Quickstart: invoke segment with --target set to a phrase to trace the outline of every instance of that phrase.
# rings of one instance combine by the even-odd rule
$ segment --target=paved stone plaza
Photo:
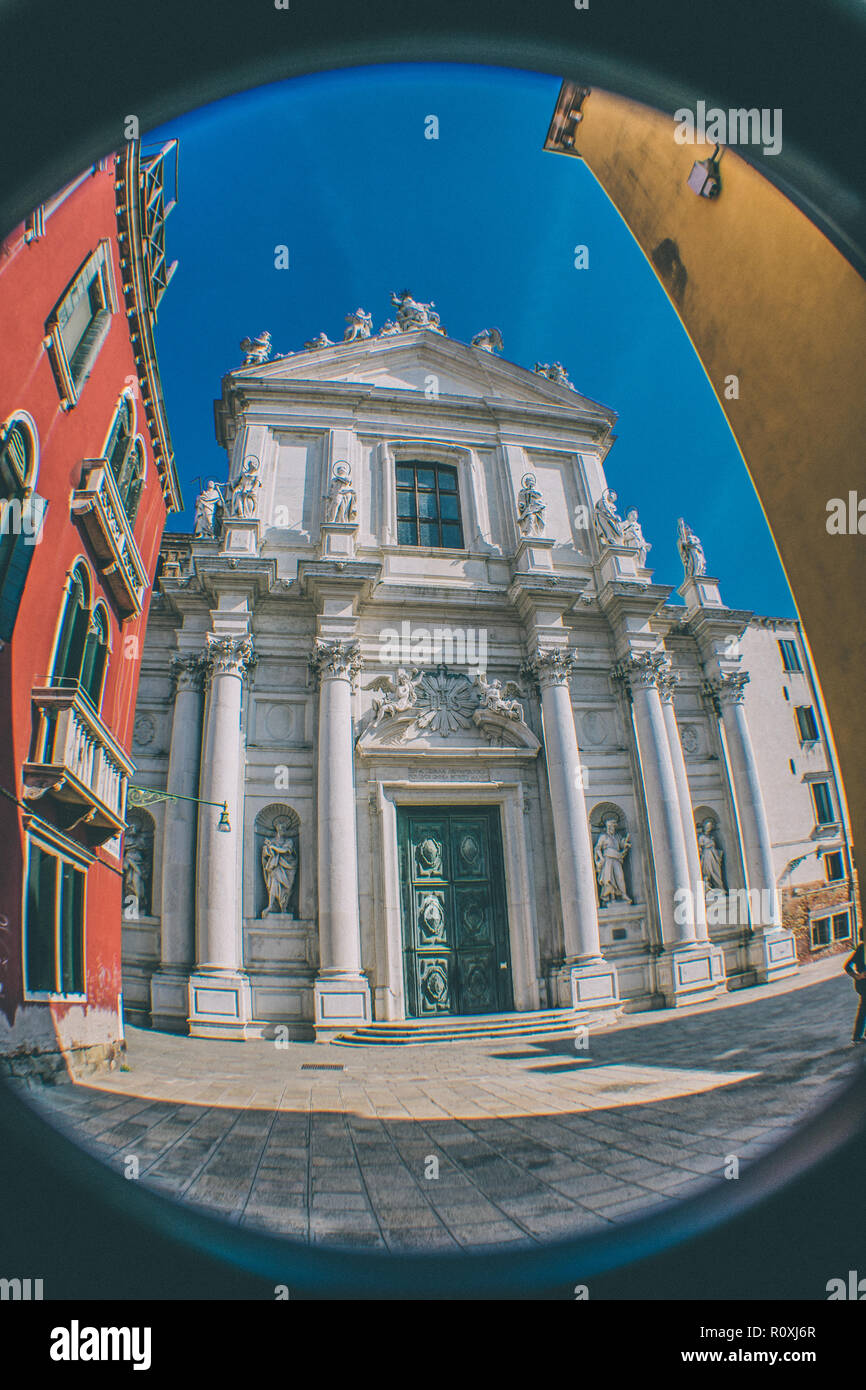
[[[737,1154],[743,1166],[774,1146],[859,1065],[863,1051],[849,1046],[855,996],[836,956],[804,968],[797,977],[682,1011],[632,1015],[591,1035],[585,1051],[566,1039],[352,1049],[337,1045],[216,1042],[130,1029],[128,1069],[72,1085],[33,1088],[28,1096],[57,1124],[118,1171],[133,1154],[147,1185],[241,1224],[264,1227],[301,1240],[377,1249],[446,1251],[537,1242],[601,1228],[676,1200],[722,1177],[727,1154]]]

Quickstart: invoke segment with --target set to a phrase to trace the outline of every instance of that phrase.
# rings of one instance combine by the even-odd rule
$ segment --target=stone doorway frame
[[[378,1017],[383,1004],[385,1019],[399,1022],[406,1018],[403,960],[403,940],[398,848],[397,807],[405,805],[462,807],[499,806],[509,945],[511,955],[514,1013],[540,1010],[539,957],[534,908],[534,893],[530,859],[526,845],[524,789],[521,781],[494,782],[386,780],[375,778],[375,791],[382,860],[383,901],[381,914],[376,914],[376,962],[385,968],[379,970],[375,991]]]

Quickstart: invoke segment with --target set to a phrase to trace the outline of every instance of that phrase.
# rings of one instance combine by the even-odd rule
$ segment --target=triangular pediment
[[[615,422],[615,412],[568,387],[484,349],[467,345],[427,329],[298,351],[261,364],[239,368],[230,375],[239,384],[251,381],[364,385],[385,391],[429,392],[432,384],[439,397],[497,398],[520,403],[563,407]]]

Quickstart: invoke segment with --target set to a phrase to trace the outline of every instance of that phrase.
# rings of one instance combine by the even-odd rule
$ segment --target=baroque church
[[[637,508],[623,509],[606,473],[616,414],[577,392],[560,363],[520,367],[504,359],[498,329],[482,331],[468,345],[449,338],[434,309],[405,293],[391,297],[397,313],[378,332],[363,309],[348,315],[344,342],[317,336],[301,350],[275,355],[269,334],[243,341],[244,364],[226,375],[215,411],[217,438],[228,454],[228,483],[206,482],[197,500],[194,534],[166,535],[145,644],[133,747],[138,770],[130,793],[124,859],[123,986],[127,1018],[199,1036],[329,1038],[380,1023],[563,1009],[589,1021],[623,1010],[681,1006],[790,974],[798,967],[795,937],[783,920],[780,880],[796,880],[808,855],[837,852],[850,872],[847,818],[822,703],[798,623],[727,608],[698,538],[682,519],[677,540],[685,574],[678,594],[654,581]],[[791,723],[800,765],[786,755],[766,711]],[[814,740],[797,737],[793,705],[813,710]]]

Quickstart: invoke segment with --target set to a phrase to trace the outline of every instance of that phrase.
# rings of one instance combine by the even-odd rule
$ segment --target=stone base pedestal
[[[151,1025],[154,1029],[176,1033],[187,1034],[189,1030],[190,996],[190,971],[160,969],[153,974],[150,981]]]
[[[616,972],[614,967],[602,960],[584,965],[565,964],[557,975],[557,989],[560,1007],[571,1008],[584,1012],[589,1010],[603,1012],[617,1010],[620,1006]]]
[[[196,1037],[244,1040],[249,1036],[248,1027],[252,1014],[250,982],[244,973],[232,971],[216,972],[197,972],[189,977],[189,1034]]]
[[[316,979],[314,987],[314,1012],[316,1041],[326,1041],[336,1033],[372,1022],[371,992],[367,978],[363,974],[353,975],[338,974],[321,976]]]
[[[355,557],[355,546],[358,527],[357,522],[322,522],[321,527],[321,553],[324,558],[333,558],[350,559]]]
[[[669,947],[658,957],[657,965],[659,985],[664,995],[666,1007],[674,1008],[714,998],[726,991],[726,979],[722,947],[701,943],[693,946]]]
[[[639,555],[633,548],[617,545],[606,545],[602,548],[599,563],[599,587],[609,583],[620,581],[635,582],[646,582],[646,574],[639,564]]]
[[[678,592],[683,598],[687,611],[691,611],[705,607],[722,608],[726,607],[721,597],[718,579],[707,576],[694,577],[688,575],[679,587]]]
[[[553,568],[552,552],[555,543],[553,538],[539,536],[522,538],[519,542],[515,553],[514,568],[514,575],[541,572],[552,572]]]
[[[754,934],[747,948],[748,965],[755,973],[757,983],[762,984],[793,975],[798,969],[795,939],[791,932],[781,927],[776,929],[761,929]]]
[[[222,554],[254,557],[258,555],[261,523],[258,518],[227,517],[223,522],[221,550]]]

